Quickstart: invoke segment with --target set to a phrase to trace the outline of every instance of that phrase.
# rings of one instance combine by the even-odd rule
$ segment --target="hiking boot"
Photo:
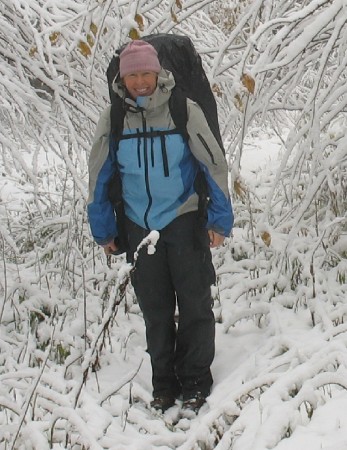
[[[200,393],[198,393],[191,398],[183,401],[182,409],[187,412],[191,411],[197,414],[202,406],[206,403],[206,398]]]
[[[164,412],[165,411],[169,408],[175,404],[175,397],[174,397],[170,395],[158,395],[150,402],[150,406],[154,409],[158,411]]]

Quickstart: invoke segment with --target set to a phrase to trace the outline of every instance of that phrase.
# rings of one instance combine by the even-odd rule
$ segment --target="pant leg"
[[[143,314],[146,328],[147,349],[151,359],[152,371],[153,396],[164,394],[178,395],[180,387],[175,374],[174,362],[176,337],[176,325],[174,319],[176,304],[176,296],[172,281],[167,259],[167,253],[165,243],[159,238],[155,253],[148,255],[146,248],[141,249],[136,264],[136,268],[132,276],[132,282],[139,305]],[[129,239],[130,250],[127,260],[132,262],[132,256],[137,246],[149,232],[128,220],[127,227]]]
[[[175,366],[178,377],[182,385],[183,397],[188,399],[200,391],[205,397],[209,394],[213,381],[210,369],[215,353],[215,319],[212,309],[211,286],[215,281],[215,273],[212,261],[207,230],[198,224],[196,213],[188,213],[178,218],[161,232],[167,246],[169,264],[172,282],[176,292],[179,312],[179,318],[176,345]]]

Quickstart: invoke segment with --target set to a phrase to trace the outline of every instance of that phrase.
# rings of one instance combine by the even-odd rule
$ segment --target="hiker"
[[[128,242],[127,261],[131,263],[138,244],[154,229],[161,233],[154,254],[148,254],[146,247],[140,250],[131,281],[145,321],[147,346],[152,368],[153,399],[150,406],[162,412],[174,405],[177,398],[183,399],[183,408],[197,412],[210,393],[213,380],[210,367],[215,353],[215,321],[212,309],[211,285],[216,283],[210,248],[221,246],[225,237],[229,236],[233,225],[233,213],[227,185],[227,166],[224,155],[209,127],[201,108],[187,98],[187,121],[188,143],[178,132],[169,133],[176,128],[170,114],[169,99],[176,82],[170,72],[161,68],[157,52],[152,45],[142,40],[136,40],[128,44],[119,56],[119,75],[112,87],[123,100],[125,111],[123,135],[117,146],[113,141],[111,133],[110,106],[102,113],[96,131],[89,163],[89,186],[88,215],[93,237],[108,255],[118,251],[117,224],[112,204],[108,195],[108,185],[116,166],[120,172],[125,213],[125,228]],[[199,199],[193,185],[199,169],[203,171],[207,180],[209,201],[206,219],[202,220],[198,205]],[[176,306],[178,310],[178,323],[175,322]]]

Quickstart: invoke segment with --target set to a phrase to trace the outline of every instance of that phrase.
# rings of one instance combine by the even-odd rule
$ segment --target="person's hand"
[[[213,248],[217,247],[223,244],[225,237],[216,232],[212,230],[208,230],[208,232],[210,243],[210,247]]]
[[[117,252],[118,248],[114,241],[115,240],[113,240],[108,243],[102,246],[106,255],[110,255],[114,253],[115,252]]]

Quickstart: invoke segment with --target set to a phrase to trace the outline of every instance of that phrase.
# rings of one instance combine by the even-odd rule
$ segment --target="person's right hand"
[[[108,243],[102,246],[106,255],[110,255],[114,253],[115,252],[117,252],[118,248],[114,241],[115,240],[113,240]]]

